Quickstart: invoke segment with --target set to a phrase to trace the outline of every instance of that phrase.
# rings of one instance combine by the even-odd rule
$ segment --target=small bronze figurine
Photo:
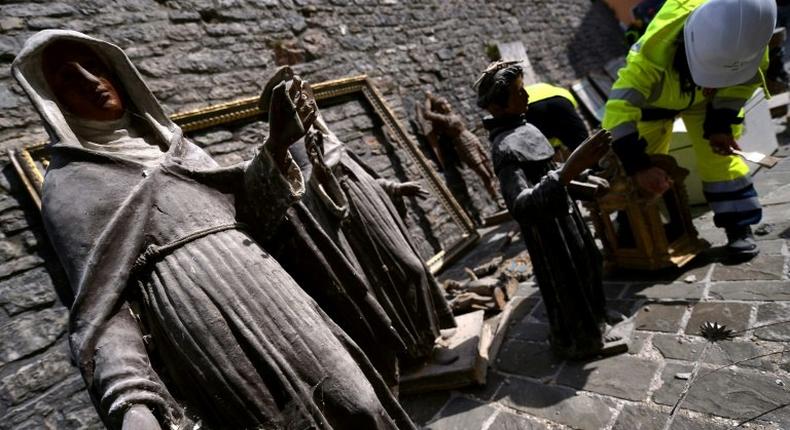
[[[441,166],[445,169],[446,149],[440,145],[440,140],[443,135],[448,137],[451,141],[459,159],[479,176],[491,198],[496,202],[499,198],[496,191],[494,173],[487,152],[475,134],[468,130],[461,117],[453,112],[450,104],[446,99],[435,96],[428,91],[422,113],[423,117],[432,123],[432,129],[427,138]]]

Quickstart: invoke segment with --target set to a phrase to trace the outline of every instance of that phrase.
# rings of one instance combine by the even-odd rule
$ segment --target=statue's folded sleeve
[[[280,223],[286,211],[290,206],[301,198],[305,191],[304,179],[298,166],[289,153],[286,159],[286,171],[282,172],[274,161],[265,146],[245,165],[244,185],[245,200],[247,204],[247,211],[254,222],[256,230],[265,237],[269,236]]]

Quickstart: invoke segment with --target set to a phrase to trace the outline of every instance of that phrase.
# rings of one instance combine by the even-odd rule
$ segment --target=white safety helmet
[[[696,85],[707,88],[721,88],[744,83],[754,77],[758,70],[766,48],[775,28],[777,13],[776,0],[709,0],[694,10],[686,21],[684,30],[686,54],[692,78]]]

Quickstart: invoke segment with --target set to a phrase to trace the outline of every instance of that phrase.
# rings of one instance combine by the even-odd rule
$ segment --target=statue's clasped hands
[[[269,114],[270,133],[266,144],[269,151],[277,162],[284,163],[288,148],[304,136],[313,124],[317,116],[317,105],[310,85],[299,77],[294,74],[290,67],[285,66],[278,69],[267,83],[259,100],[259,107]]]

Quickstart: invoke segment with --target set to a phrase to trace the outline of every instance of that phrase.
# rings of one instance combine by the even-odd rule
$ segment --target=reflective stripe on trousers
[[[761,220],[762,210],[757,193],[749,176],[745,176],[740,178],[726,181],[712,182],[703,182],[703,193],[714,214],[714,224],[718,227],[744,226],[756,224]]]

